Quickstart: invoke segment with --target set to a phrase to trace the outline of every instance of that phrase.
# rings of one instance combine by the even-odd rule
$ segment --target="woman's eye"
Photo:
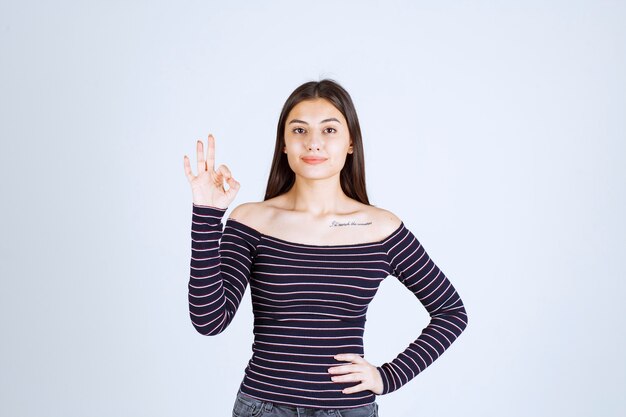
[[[336,133],[336,129],[331,127],[329,127],[324,130],[325,133]]]
[[[293,132],[297,134],[301,134],[305,132],[303,128],[299,127],[293,129]]]

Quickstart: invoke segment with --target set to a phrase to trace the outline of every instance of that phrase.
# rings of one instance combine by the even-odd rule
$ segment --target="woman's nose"
[[[314,150],[319,150],[321,141],[317,133],[312,133],[309,137],[309,139],[307,143],[307,149],[311,150],[316,149]]]

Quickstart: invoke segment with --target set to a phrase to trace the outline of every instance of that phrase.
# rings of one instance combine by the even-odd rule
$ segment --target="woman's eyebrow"
[[[334,118],[330,118],[322,120],[320,123],[324,123],[333,121],[341,124],[341,122],[337,119],[333,117]],[[304,121],[297,119],[293,119],[287,124],[299,123],[308,125],[308,123]]]

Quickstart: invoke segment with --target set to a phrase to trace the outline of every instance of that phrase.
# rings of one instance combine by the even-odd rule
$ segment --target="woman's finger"
[[[197,140],[197,161],[198,175],[199,175],[203,174],[201,173],[207,170],[206,162],[204,156],[203,146],[203,142],[201,140]]]
[[[210,171],[210,175],[213,183],[215,187],[223,189],[223,176],[222,172],[218,171]]]
[[[367,390],[369,389],[369,385],[366,383],[362,383],[357,385],[343,389],[342,393],[346,394],[350,394],[362,391]]]
[[[353,373],[349,373],[342,375],[335,375],[330,378],[334,382],[360,382],[364,380],[364,376],[362,373],[358,372],[351,372]]]
[[[191,182],[194,178],[190,165],[190,162],[188,157],[186,156],[188,155],[184,155],[184,165],[185,173],[187,177],[187,179]]]
[[[212,134],[208,134],[208,146],[206,162],[206,169],[209,170],[213,170],[214,168],[215,154],[215,140]]]
[[[221,173],[223,179],[227,180],[230,178],[232,178],[232,174],[228,167],[227,166],[222,164],[217,168],[216,172]]]
[[[235,180],[235,179],[231,177],[227,180],[229,187],[229,188],[226,192],[228,198],[234,198],[234,194],[236,194],[240,187],[240,183]]]
[[[343,354],[336,354],[334,358],[339,361],[350,361],[354,363],[362,363],[366,362],[364,358],[357,354],[347,353]]]
[[[334,366],[330,368],[329,369],[329,373],[337,375],[340,374],[346,374],[352,372],[358,372],[362,370],[361,366],[357,364],[346,364],[348,365],[344,365]]]

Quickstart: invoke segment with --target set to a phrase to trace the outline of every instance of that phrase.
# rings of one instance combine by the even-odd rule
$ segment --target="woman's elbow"
[[[222,320],[214,320],[204,323],[200,321],[192,314],[190,314],[191,321],[193,326],[198,333],[205,336],[213,336],[217,335],[221,333],[225,330],[224,321]]]

